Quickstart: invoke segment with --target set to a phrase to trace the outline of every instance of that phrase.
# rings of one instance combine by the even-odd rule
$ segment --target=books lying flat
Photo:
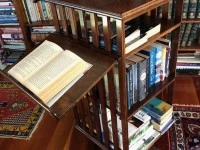
[[[170,114],[171,114],[173,110],[173,106],[155,97],[149,101],[142,109],[142,110],[152,117],[157,120],[161,120],[160,121],[162,120]]]
[[[45,103],[47,103],[61,91],[69,85],[72,86],[74,82],[78,80],[92,65],[88,63],[82,59],[74,53],[68,50],[64,50],[56,44],[52,42],[45,40],[44,42],[24,58],[8,71],[8,73],[37,96]]]

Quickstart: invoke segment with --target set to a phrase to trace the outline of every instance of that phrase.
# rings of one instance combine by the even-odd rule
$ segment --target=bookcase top
[[[141,14],[146,12],[149,10],[156,8],[156,7],[169,2],[169,0],[46,0],[44,1],[50,2],[56,4],[62,5],[73,8],[87,11],[92,12],[103,15],[109,16],[114,18],[123,19],[121,18],[125,19],[130,17],[132,18],[141,15]]]

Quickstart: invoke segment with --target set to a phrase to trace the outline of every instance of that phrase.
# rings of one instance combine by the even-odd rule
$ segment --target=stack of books
[[[141,109],[149,115],[151,116],[151,122],[153,126],[153,128],[162,134],[166,132],[165,131],[169,129],[174,122],[174,121],[172,117],[173,110],[173,106],[163,101],[156,97],[152,99]]]
[[[176,69],[177,73],[182,74],[200,75],[200,53],[196,52],[198,53],[179,53],[177,59]]]
[[[145,147],[147,147],[156,139],[157,139],[160,134],[159,132],[153,129],[153,126],[151,122],[151,118],[148,114],[141,110],[140,110],[134,114],[131,118],[128,123],[128,133],[129,145],[129,149],[139,149],[145,145]],[[123,149],[122,142],[123,144],[122,133],[122,129],[120,117],[117,114],[117,126],[118,130],[119,148],[122,149]],[[107,113],[108,125],[109,133],[111,144],[111,148],[115,148],[113,146],[113,139],[112,126],[110,110],[108,109],[107,108]],[[145,140],[146,139],[148,140]]]

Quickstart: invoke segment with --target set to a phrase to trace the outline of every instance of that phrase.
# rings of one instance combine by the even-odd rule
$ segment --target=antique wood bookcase
[[[30,94],[38,103],[48,110],[58,118],[60,118],[68,109],[73,107],[76,120],[75,127],[101,148],[104,149],[110,149],[109,134],[107,123],[106,107],[108,107],[106,100],[105,83],[103,78],[106,74],[108,78],[109,106],[111,113],[113,140],[114,149],[119,149],[119,143],[117,131],[117,121],[116,114],[120,115],[122,125],[123,145],[123,149],[125,150],[129,149],[128,140],[128,121],[134,113],[148,102],[152,97],[158,97],[170,103],[172,102],[175,77],[175,72],[178,48],[179,32],[181,21],[182,8],[175,9],[175,13],[174,18],[168,19],[169,0],[103,0],[99,1],[93,0],[45,0],[50,3],[53,11],[53,23],[55,26],[59,35],[52,35],[48,37],[49,40],[54,41],[59,44],[64,48],[72,49],[94,65],[92,69],[76,84],[68,91],[53,106],[49,108],[36,97]],[[170,63],[170,74],[168,78],[163,81],[156,84],[148,90],[148,94],[145,99],[133,105],[129,111],[127,105],[126,70],[125,65],[126,59],[157,40],[162,37],[164,37],[170,33],[171,35],[172,49]],[[148,17],[153,20],[157,19],[156,9],[161,5],[163,9],[161,23],[161,32],[148,39],[146,43],[126,54],[125,51],[125,27],[126,23],[139,17],[144,18]],[[115,86],[113,68],[115,64],[116,59],[118,64],[119,84],[120,108],[120,114],[116,108],[116,99],[117,95],[115,90]],[[111,34],[110,27],[112,19],[116,21],[117,49],[117,54],[112,52],[111,47],[112,43],[110,42]],[[99,18],[103,24],[103,29],[104,45],[104,49],[99,49],[99,35],[98,24]],[[26,33],[27,26],[35,25],[28,23],[22,14],[21,19]],[[92,36],[92,42],[90,41],[87,23],[88,19],[90,23]],[[16,6],[19,11],[22,7],[23,3],[14,0]],[[182,6],[182,0],[176,1],[176,6]],[[11,78],[20,88],[24,89],[23,87]],[[99,110],[102,114],[102,118],[99,117]],[[102,128],[104,132],[104,138],[102,138]]]

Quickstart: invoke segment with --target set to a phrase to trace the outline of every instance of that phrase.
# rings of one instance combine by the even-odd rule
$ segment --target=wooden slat
[[[90,13],[91,28],[92,32],[93,45],[97,47],[98,47],[99,43],[99,39],[98,26],[98,22],[97,15],[93,13]]]
[[[123,149],[128,149],[128,131],[127,114],[127,105],[126,86],[126,82],[125,84],[126,79],[125,72],[126,72],[125,67],[125,51],[124,53],[125,45],[125,27],[124,23],[120,20],[116,20],[117,32],[117,46],[119,55],[122,57],[120,61],[119,59],[118,65],[119,63],[119,71],[118,69],[119,77],[119,83],[120,97],[121,115],[122,125]]]
[[[66,15],[65,8],[64,6],[59,6],[59,10],[62,24],[62,29],[63,27],[64,34],[69,35],[68,31],[68,27]]]
[[[82,39],[87,43],[88,43],[88,37],[87,28],[86,15],[85,11],[80,10],[76,10],[78,11],[80,24],[81,30]]]
[[[168,14],[169,8],[169,3],[166,3],[166,4],[162,6],[162,18],[168,19],[168,18],[169,12]]]
[[[71,26],[72,36],[75,40],[76,39],[78,38],[77,27],[77,20],[75,12],[76,11],[72,8],[68,8],[69,10],[69,16],[70,20],[69,18]]]
[[[60,31],[60,27],[58,17],[56,6],[56,4],[50,3],[51,8],[53,17],[53,23],[56,30],[58,33]]]
[[[90,135],[93,136],[94,131],[93,133],[92,117],[90,110],[90,106],[91,107],[89,103],[88,96],[87,94],[85,98],[83,98],[81,102],[84,114],[84,118],[87,125],[86,126],[88,129]]]
[[[100,126],[99,111],[99,101],[98,103],[93,95],[89,95],[88,98],[90,103],[92,103],[93,111],[92,109],[93,113],[93,120],[92,118],[93,129],[97,130],[96,131],[96,139],[99,141],[101,141],[101,130]]]
[[[105,88],[104,81],[103,79],[99,81],[98,86],[99,95],[100,103],[101,108],[100,108],[102,119],[103,131],[104,135],[104,139],[103,143],[104,142],[106,147],[109,147],[110,146],[109,141],[109,134],[107,121],[106,108],[107,103],[106,105],[105,92]]]
[[[111,31],[110,26],[110,18],[106,16],[102,16],[103,30],[104,39],[105,49],[107,51],[111,51],[111,32],[110,29]]]
[[[111,115],[112,131],[113,137],[114,149],[118,149],[119,147],[118,135],[117,122],[116,113],[117,115],[116,110],[116,97],[114,85],[114,77],[113,70],[112,70],[108,72],[108,85],[109,93],[110,107]]]
[[[86,123],[84,115],[85,116],[83,109],[82,102],[81,100],[78,104],[77,102],[78,115],[80,120],[80,125],[85,131],[86,129]]]

